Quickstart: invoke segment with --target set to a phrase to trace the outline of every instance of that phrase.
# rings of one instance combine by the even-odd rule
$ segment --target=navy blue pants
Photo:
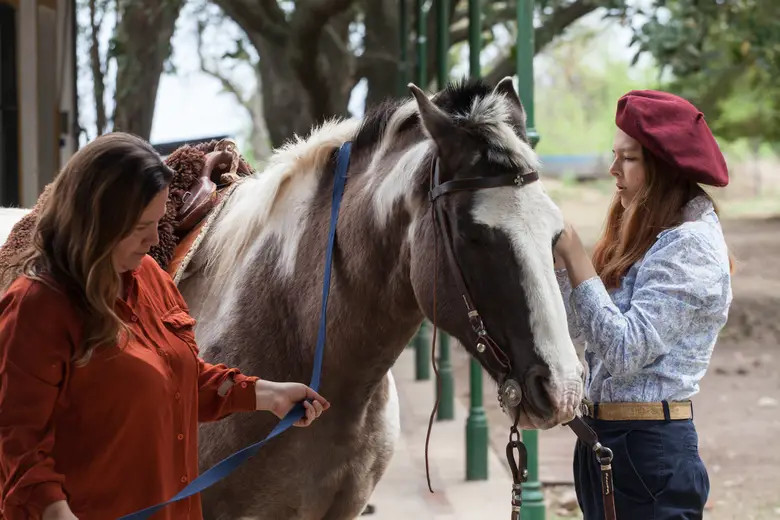
[[[692,420],[669,421],[604,421],[585,418],[586,422],[595,430],[601,443],[613,451],[612,463],[617,520],[686,520],[701,519],[710,488],[709,476],[698,452],[698,436]],[[600,475],[600,466],[593,451],[578,440],[575,447],[574,462],[575,487],[580,507],[584,514],[584,520],[604,520],[604,514]]]

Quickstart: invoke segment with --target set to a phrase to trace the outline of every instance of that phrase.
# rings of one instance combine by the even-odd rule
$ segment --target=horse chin
[[[504,411],[508,416],[514,425],[516,421],[518,429],[525,430],[547,430],[559,425],[554,416],[546,419],[529,409],[522,403],[519,405],[508,410],[504,407]]]

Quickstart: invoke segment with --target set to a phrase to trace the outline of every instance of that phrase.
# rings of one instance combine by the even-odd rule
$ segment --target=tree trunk
[[[295,135],[307,136],[312,127],[335,115],[345,115],[354,77],[355,59],[348,45],[349,25],[356,17],[352,7],[356,0],[321,0],[296,3],[294,13],[288,18],[275,1],[259,3],[255,0],[214,0],[244,31],[260,56],[258,67],[265,117],[272,145],[276,148]]]
[[[165,62],[171,56],[171,41],[184,0],[128,0],[121,3],[122,9],[121,18],[116,29],[114,54],[117,61],[117,74],[115,99],[114,130],[132,133],[148,140],[150,136],[159,82]]]
[[[398,0],[364,0],[365,28],[364,51],[359,63],[357,82],[364,77],[367,81],[366,109],[380,103],[384,100],[396,96],[400,79],[400,53],[399,30],[400,25]],[[408,51],[409,61],[413,63],[414,50],[410,47]]]
[[[258,167],[267,161],[271,154],[271,142],[267,124],[267,120],[263,108],[263,100],[261,86],[250,99],[247,104],[250,114],[252,124],[252,128],[250,138],[250,143],[255,161],[255,166]],[[258,76],[258,84],[260,79]]]

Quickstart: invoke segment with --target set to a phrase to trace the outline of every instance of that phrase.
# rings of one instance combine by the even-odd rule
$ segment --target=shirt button
[[[242,382],[241,385],[242,388],[246,388],[247,387],[247,383],[246,382]]]
[[[176,392],[174,396],[176,400],[180,399],[180,393],[178,392]]]
[[[183,483],[187,482],[187,478],[186,476],[182,476],[181,478],[181,482]]]
[[[177,439],[179,440],[183,440],[184,436],[184,435],[180,433],[180,434],[177,435]]]
[[[133,322],[137,322],[138,320],[137,316],[135,315],[134,314],[131,318],[132,323]]]

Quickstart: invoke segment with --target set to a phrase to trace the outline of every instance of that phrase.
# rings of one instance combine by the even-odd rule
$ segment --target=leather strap
[[[432,195],[432,203],[435,208],[435,213],[438,227],[443,236],[444,247],[455,281],[465,305],[469,321],[477,338],[477,354],[489,369],[500,376],[500,384],[508,376],[511,370],[510,360],[488,333],[472,299],[453,249],[453,242],[448,220],[441,204],[437,204],[436,197]],[[459,189],[460,184],[452,184],[466,181],[449,181],[449,183],[439,184],[439,161],[438,157],[434,159],[433,168],[431,194],[438,187],[456,186],[454,188],[446,189],[441,192],[446,193]],[[483,179],[469,179],[471,187],[478,186],[477,182]],[[507,176],[500,178],[503,182],[507,182]],[[492,183],[491,187],[506,185]]]
[[[566,425],[574,432],[580,441],[593,450],[600,464],[601,472],[602,497],[605,515],[605,520],[617,520],[614,499],[613,473],[611,464],[613,457],[612,451],[608,448],[600,444],[597,434],[588,424],[583,421],[581,417],[576,417]]]

